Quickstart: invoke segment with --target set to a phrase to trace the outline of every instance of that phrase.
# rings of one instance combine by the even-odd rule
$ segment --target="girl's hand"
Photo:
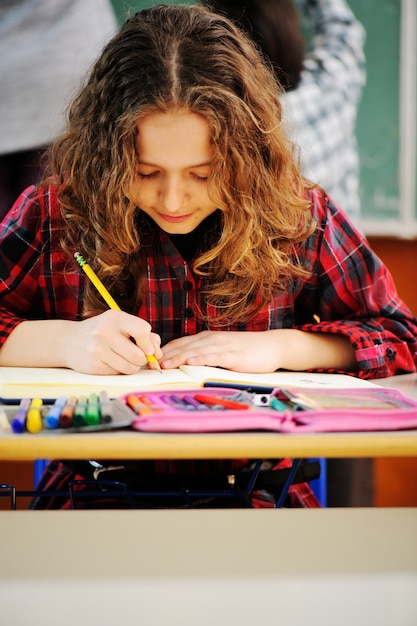
[[[275,329],[275,330],[256,332],[204,331],[196,335],[179,338],[168,343],[163,349],[163,357],[161,362],[162,368],[174,368],[184,364],[193,365],[219,366],[231,370],[252,373],[263,373],[283,369],[298,371],[320,368],[345,370],[355,372],[357,368],[354,349],[344,335],[309,332],[293,329]]]
[[[64,340],[64,353],[67,367],[84,373],[104,375],[120,374],[133,374],[147,364],[146,355],[153,354],[158,360],[163,356],[160,347],[160,337],[152,332],[150,324],[142,319],[121,311],[109,310],[101,314],[84,320],[80,322],[72,322]]]
[[[276,342],[271,341],[270,331],[260,332],[204,331],[196,335],[183,337],[170,342],[163,347],[163,357],[161,363],[162,368],[174,368],[184,364],[195,365],[219,366],[231,370],[254,373],[271,372],[279,367],[279,357]]]

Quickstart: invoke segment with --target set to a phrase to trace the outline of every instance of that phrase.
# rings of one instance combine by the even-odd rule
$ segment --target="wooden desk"
[[[265,433],[164,434],[132,432],[127,430],[84,434],[55,434],[51,432],[17,435],[10,433],[0,433],[0,459],[5,460],[29,461],[44,458],[77,459],[97,458],[102,459],[159,459],[275,458],[286,457],[297,458],[324,457],[330,458],[401,457],[417,457],[417,431],[409,431],[366,433],[289,434]],[[401,389],[409,395],[417,396],[417,374],[394,377],[375,382]]]
[[[71,626],[79,624],[162,626],[193,626],[274,624],[325,626],[363,624],[386,626],[414,626],[417,622],[417,509],[285,509],[281,511],[242,509],[238,510],[170,511],[29,511],[0,513],[0,527],[3,538],[0,563],[0,622],[6,626]]]
[[[413,374],[409,374],[399,375],[391,377],[381,379],[377,379],[373,382],[381,386],[386,387],[390,387],[395,388],[401,391],[407,395],[412,397],[417,398],[417,373]]]
[[[43,458],[78,459],[98,458],[103,459],[178,459],[263,458],[297,457],[301,458],[318,457],[336,458],[357,457],[408,457],[417,456],[417,431],[412,431],[381,433],[334,433],[299,435],[285,435],[273,433],[169,434],[140,433],[119,431],[94,434],[54,435],[48,434],[0,435],[0,459],[24,461]]]

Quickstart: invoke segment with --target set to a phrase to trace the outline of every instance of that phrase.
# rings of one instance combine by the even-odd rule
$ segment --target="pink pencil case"
[[[366,389],[337,389],[293,388],[284,390],[274,389],[268,400],[275,397],[282,406],[280,410],[268,405],[259,407],[259,402],[249,402],[247,407],[229,408],[225,406],[216,406],[214,399],[219,398],[236,402],[237,390],[233,388],[212,388],[149,392],[134,391],[119,398],[126,403],[129,396],[136,398],[140,407],[137,416],[131,424],[134,429],[147,432],[171,432],[184,433],[250,431],[271,431],[285,433],[376,431],[411,429],[417,429],[417,401],[397,390],[377,387]],[[186,403],[202,395],[211,398],[210,405],[184,408]],[[285,395],[288,391],[291,396],[291,400]],[[300,401],[297,405],[294,400]]]

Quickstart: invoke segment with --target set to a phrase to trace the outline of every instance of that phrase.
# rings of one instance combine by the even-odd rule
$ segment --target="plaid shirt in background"
[[[297,87],[283,96],[284,118],[289,121],[288,133],[301,149],[300,155],[303,174],[323,187],[343,209],[356,226],[360,228],[359,161],[355,132],[357,113],[361,95],[366,79],[364,49],[365,31],[344,0],[301,0],[300,7],[303,14],[309,16],[308,24],[312,32],[311,52],[307,55],[301,80]]]

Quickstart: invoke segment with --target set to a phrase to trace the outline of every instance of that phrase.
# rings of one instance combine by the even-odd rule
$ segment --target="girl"
[[[148,8],[131,17],[105,48],[71,106],[66,134],[56,141],[50,153],[50,177],[39,186],[24,191],[1,225],[0,281],[0,365],[67,367],[94,374],[133,373],[146,364],[146,355],[154,355],[165,369],[187,363],[256,372],[284,369],[348,372],[367,378],[415,371],[417,321],[397,294],[388,271],[332,199],[303,179],[283,127],[277,82],[251,42],[230,21],[199,6],[172,5]],[[73,259],[77,250],[89,262],[123,310],[111,312]]]

